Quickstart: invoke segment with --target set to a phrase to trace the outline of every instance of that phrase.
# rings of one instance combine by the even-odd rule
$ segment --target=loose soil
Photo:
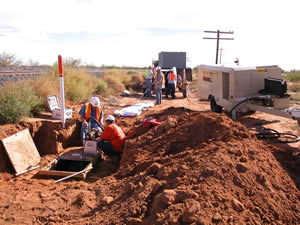
[[[290,132],[300,135],[295,121],[260,113],[244,117],[238,122],[234,122],[224,114],[217,114],[209,112],[209,102],[199,101],[194,92],[190,98],[163,99],[162,104],[143,112],[139,117],[127,118],[121,117],[116,120],[126,133],[135,133],[127,140],[119,166],[115,160],[107,158],[97,164],[95,169],[89,173],[86,180],[70,180],[53,184],[54,178],[43,178],[36,175],[38,169],[14,178],[10,163],[1,145],[0,164],[0,218],[1,224],[265,224],[300,224],[300,162],[299,153],[300,143],[282,144],[257,139],[255,133],[263,127],[272,128],[282,132]],[[66,129],[61,129],[61,124],[50,119],[50,113],[46,113],[38,118],[29,118],[20,123],[1,126],[0,139],[2,139],[28,127],[35,143],[42,157],[41,166],[45,165],[64,151],[79,147],[79,127],[78,116],[79,106],[68,105],[74,108],[73,119],[68,121]],[[137,96],[119,98],[113,97],[102,100],[105,115],[111,114],[115,110],[138,102]],[[150,117],[162,120],[163,124],[150,128],[143,127],[141,120]],[[144,101],[154,101],[154,99],[144,99]]]

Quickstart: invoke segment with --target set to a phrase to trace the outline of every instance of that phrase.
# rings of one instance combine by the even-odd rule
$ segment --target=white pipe
[[[62,127],[65,128],[65,120],[66,122],[65,115],[65,106],[64,91],[64,77],[62,76],[60,76],[60,88],[61,104],[62,102],[61,107],[61,112],[62,116],[61,117]]]

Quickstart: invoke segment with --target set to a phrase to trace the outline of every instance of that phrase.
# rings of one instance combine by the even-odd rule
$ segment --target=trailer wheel
[[[222,113],[222,106],[218,105],[216,102],[214,97],[212,95],[210,98],[210,107],[212,112],[221,113]]]

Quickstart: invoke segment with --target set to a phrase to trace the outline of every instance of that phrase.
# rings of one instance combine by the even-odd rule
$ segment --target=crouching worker
[[[81,116],[82,123],[81,132],[81,138],[84,143],[86,139],[86,135],[88,128],[88,121],[92,122],[91,123],[91,128],[101,129],[100,124],[103,128],[103,111],[100,106],[100,99],[97,97],[91,97],[90,102],[83,105],[79,112],[79,113]],[[91,118],[93,117],[94,119]],[[96,119],[97,121],[94,120]]]
[[[116,156],[120,157],[121,156],[124,145],[126,138],[126,137],[122,130],[119,126],[115,124],[115,117],[111,115],[108,115],[106,119],[106,127],[105,127],[103,132],[101,135],[100,140],[97,144],[97,147],[103,151],[104,153],[110,157]]]

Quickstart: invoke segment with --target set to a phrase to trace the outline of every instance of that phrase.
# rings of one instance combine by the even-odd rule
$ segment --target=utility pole
[[[222,51],[225,49],[221,48],[220,49],[220,63],[221,65],[222,57]]]
[[[218,30],[216,31],[203,31],[206,33],[215,33],[217,34],[217,38],[207,37],[202,38],[205,39],[210,39],[217,40],[216,56],[216,64],[218,64],[218,60],[219,44],[219,40],[235,40],[232,38],[220,38],[220,34],[233,34],[233,31],[229,31],[227,32]]]

